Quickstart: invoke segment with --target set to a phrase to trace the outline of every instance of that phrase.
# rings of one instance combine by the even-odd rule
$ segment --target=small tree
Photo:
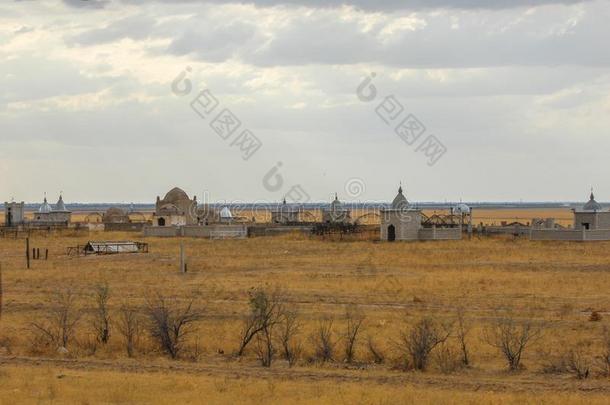
[[[168,299],[158,293],[153,299],[149,299],[147,305],[147,313],[149,320],[149,330],[152,336],[159,344],[162,350],[166,352],[172,359],[176,359],[179,355],[184,343],[185,337],[193,331],[195,322],[201,319],[201,314],[193,309],[193,301],[188,302],[185,306],[181,307],[175,299]]]
[[[316,357],[323,362],[334,360],[334,356],[336,341],[334,340],[332,327],[333,327],[333,318],[328,318],[319,322],[317,329],[311,337],[311,339],[314,345]]]
[[[346,309],[346,326],[344,338],[345,338],[345,358],[347,363],[352,363],[355,357],[357,339],[365,319],[364,315],[358,311],[358,308],[354,307]]]
[[[120,334],[123,336],[128,357],[133,357],[137,343],[139,339],[141,329],[139,313],[133,308],[126,305],[123,305],[120,310],[118,320],[116,327]]]
[[[282,315],[281,321],[279,325],[279,332],[278,337],[283,353],[284,360],[287,360],[290,366],[294,365],[299,355],[302,350],[301,345],[296,339],[296,337],[300,331],[301,325],[298,319],[298,312],[295,310],[286,310]]]
[[[284,309],[279,291],[269,294],[264,288],[257,288],[249,292],[249,301],[250,311],[248,315],[244,320],[240,336],[240,344],[237,355],[241,356],[251,341],[256,337],[257,339],[257,346],[256,350],[263,365],[269,368],[276,350],[274,344],[274,328],[281,322],[284,313]]]
[[[32,323],[33,329],[42,336],[40,337],[49,344],[54,345],[58,348],[62,347],[67,348],[68,344],[73,338],[76,326],[82,314],[81,310],[76,306],[75,297],[71,289],[67,289],[56,294],[48,314],[47,321],[38,323]]]
[[[285,310],[282,301],[280,292],[276,291],[271,294],[267,293],[264,289],[256,289],[251,296],[251,308],[258,319],[259,327],[259,331],[257,335],[257,353],[263,367],[270,367],[277,350],[275,346],[275,328],[283,321]]]
[[[484,338],[487,343],[496,348],[502,353],[506,360],[510,371],[518,371],[521,365],[522,356],[525,350],[530,344],[541,336],[542,332],[542,328],[534,324],[531,320],[527,320],[519,322],[511,316],[499,317],[486,331]]]
[[[110,291],[108,283],[95,285],[94,289],[95,309],[93,321],[93,327],[96,333],[96,338],[98,342],[105,344],[107,343],[110,337],[110,319],[108,307],[108,303],[110,296]]]
[[[425,370],[428,364],[429,356],[433,349],[438,345],[445,342],[449,337],[451,333],[451,326],[442,324],[428,317],[419,320],[410,330],[401,332],[401,345],[405,353],[411,362],[411,366],[417,370]]]

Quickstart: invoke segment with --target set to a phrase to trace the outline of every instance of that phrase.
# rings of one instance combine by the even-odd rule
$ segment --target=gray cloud
[[[62,0],[68,6],[78,8],[88,8],[99,9],[103,8],[111,2],[111,0]]]
[[[589,0],[464,0],[385,0],[381,1],[371,0],[156,0],[161,2],[176,3],[191,3],[240,4],[249,4],[261,7],[280,6],[300,6],[314,8],[331,8],[343,6],[351,6],[370,11],[424,10],[444,8],[451,9],[504,9],[522,7],[532,7],[553,4],[575,4],[585,2]],[[121,0],[128,4],[144,3],[144,0]]]

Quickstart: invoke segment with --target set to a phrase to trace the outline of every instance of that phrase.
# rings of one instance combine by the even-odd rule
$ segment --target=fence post
[[[30,269],[30,258],[29,241],[29,237],[26,237],[26,261],[27,269]]]
[[[184,250],[184,244],[181,240],[180,245],[180,272],[182,273],[186,273],[186,268]]]

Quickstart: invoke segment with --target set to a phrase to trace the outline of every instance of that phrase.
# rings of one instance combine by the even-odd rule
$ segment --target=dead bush
[[[512,316],[498,317],[485,332],[484,339],[489,345],[496,348],[502,353],[506,360],[510,371],[516,371],[520,369],[522,357],[525,350],[529,345],[540,337],[542,333],[542,327],[529,320],[518,321]]]
[[[82,311],[76,306],[75,297],[72,290],[68,289],[57,293],[54,297],[45,321],[31,323],[35,335],[33,341],[34,344],[48,347],[53,346],[55,349],[60,348],[67,348],[74,335],[76,326],[82,315]]]
[[[186,336],[190,333],[194,331],[194,323],[201,319],[201,314],[193,309],[193,301],[189,301],[186,305],[181,306],[176,299],[169,299],[158,293],[154,298],[148,300],[146,309],[149,320],[149,331],[151,335],[159,345],[161,349],[169,355],[172,359],[176,359],[179,355],[183,347]]]
[[[579,379],[585,379],[589,377],[591,365],[591,361],[589,357],[585,355],[579,350],[571,350],[567,355],[565,365],[566,363],[567,371],[575,375]]]
[[[141,330],[141,317],[137,310],[125,304],[120,307],[118,319],[115,326],[124,339],[125,349],[129,358],[133,357],[140,338]]]
[[[465,366],[459,349],[452,348],[449,344],[443,343],[434,351],[433,355],[433,359],[435,363],[438,368],[442,373],[449,374],[454,372]]]
[[[443,324],[429,317],[420,320],[408,330],[402,331],[398,346],[401,351],[405,364],[417,370],[423,371],[427,367],[430,354],[434,348],[448,339],[451,333],[451,325],[447,324]]]
[[[589,317],[589,321],[594,322],[600,322],[602,319],[602,317],[600,313],[596,311],[592,311]]]
[[[278,338],[283,351],[283,356],[286,361],[288,361],[289,366],[293,366],[302,353],[302,346],[296,337],[300,331],[301,325],[298,319],[298,312],[294,310],[286,310],[282,315],[279,328]]]
[[[368,350],[375,364],[383,364],[385,360],[385,356],[379,347],[374,340],[372,336],[368,336],[367,343]]]
[[[272,295],[262,288],[257,288],[249,291],[249,302],[250,310],[246,318],[244,319],[240,334],[240,344],[237,355],[242,356],[246,348],[252,340],[261,333],[265,334],[264,339],[264,346],[260,340],[257,344],[257,353],[261,356],[261,362],[270,364],[271,360],[275,351],[273,344],[273,340],[272,329],[282,320],[283,308],[281,303],[279,291],[275,291]],[[265,349],[265,353],[260,352],[261,349]]]
[[[365,318],[363,314],[359,311],[357,307],[349,307],[346,311],[346,328],[344,333],[345,345],[345,361],[351,364],[355,357],[357,340]]]
[[[461,353],[461,361],[464,366],[469,366],[471,361],[467,341],[468,336],[472,327],[471,322],[465,317],[465,313],[463,308],[459,308],[457,311],[456,334],[456,337],[458,341]]]
[[[315,355],[318,360],[322,362],[333,361],[334,357],[336,342],[333,335],[333,325],[334,321],[331,317],[320,321],[318,324],[317,328],[311,336],[310,339],[311,340],[315,350]]]
[[[250,300],[249,298],[250,311],[242,326],[240,337],[240,345],[237,355],[241,356],[250,342],[255,338],[256,345],[255,350],[262,365],[269,368],[277,351],[275,344],[276,338],[275,328],[284,320],[285,309],[282,302],[281,293],[277,290],[272,293],[268,293],[264,288],[257,288],[249,292]]]
[[[96,338],[99,343],[105,344],[109,341],[110,335],[110,319],[108,307],[108,303],[110,296],[110,290],[108,284],[104,283],[105,284],[99,284],[94,287],[95,310],[92,324],[96,334]]]

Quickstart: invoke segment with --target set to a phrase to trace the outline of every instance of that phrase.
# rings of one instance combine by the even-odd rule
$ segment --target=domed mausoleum
[[[158,195],[155,206],[155,212],[153,216],[153,226],[170,226],[193,225],[198,224],[197,205],[196,195],[191,199],[181,188],[175,187],[167,193],[162,200]]]
[[[579,230],[583,229],[587,230],[610,229],[610,211],[604,211],[602,206],[596,200],[592,189],[588,202],[587,202],[579,209],[574,209],[574,229]]]

